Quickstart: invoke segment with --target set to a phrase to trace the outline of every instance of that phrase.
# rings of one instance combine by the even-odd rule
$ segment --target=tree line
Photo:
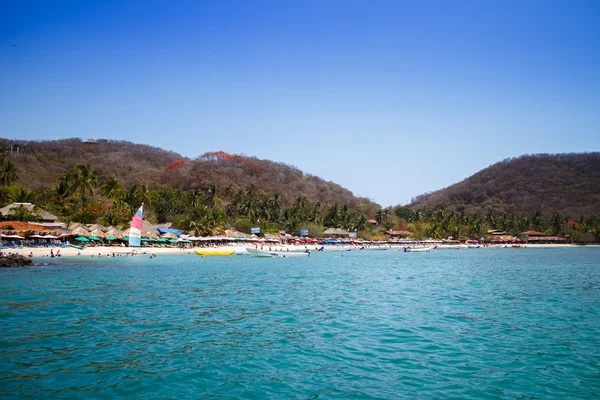
[[[512,213],[497,213],[491,210],[482,215],[459,212],[441,207],[430,212],[401,206],[377,209],[374,213],[367,204],[359,203],[352,206],[340,203],[324,206],[319,202],[312,202],[304,196],[298,196],[291,205],[285,206],[278,192],[267,193],[260,191],[252,184],[242,188],[232,184],[222,187],[211,183],[205,188],[187,190],[165,186],[155,189],[149,188],[147,184],[126,184],[114,176],[102,177],[100,173],[87,164],[78,164],[50,187],[43,190],[29,190],[17,185],[19,178],[13,164],[2,156],[0,162],[0,200],[4,206],[9,201],[34,203],[57,216],[64,222],[96,223],[126,227],[139,206],[144,202],[146,219],[154,223],[172,222],[174,227],[200,235],[214,234],[233,227],[242,232],[250,233],[250,227],[259,226],[262,233],[276,233],[282,231],[298,235],[301,228],[308,228],[310,236],[320,237],[327,228],[341,228],[356,232],[358,237],[371,240],[387,239],[385,232],[390,230],[403,231],[416,239],[469,238],[478,240],[486,237],[489,229],[499,229],[518,237],[528,230],[540,231],[550,235],[566,237],[575,242],[600,242],[600,220],[599,216],[581,217],[575,220],[556,212],[546,216],[539,210],[530,215],[519,215]],[[35,215],[21,211],[10,218],[31,221],[36,219]]]

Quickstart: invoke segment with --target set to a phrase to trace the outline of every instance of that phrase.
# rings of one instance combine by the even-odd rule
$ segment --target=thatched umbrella
[[[87,232],[89,232],[89,227],[88,229],[87,225],[79,223],[72,223],[68,226],[68,230],[70,231],[73,231],[80,228],[86,231]]]
[[[75,229],[69,230],[68,234],[64,234],[63,236],[89,236],[90,234],[90,232],[82,227],[76,227]]]
[[[99,238],[103,239],[108,236],[106,234],[106,233],[99,229],[96,229],[89,232],[90,236],[95,236]]]
[[[160,237],[158,231],[152,224],[147,221],[144,220],[142,226],[141,233],[142,231],[142,237],[151,238],[152,238],[156,239]]]
[[[174,233],[170,232],[168,232],[160,236],[163,238],[169,239],[173,239],[176,240],[177,238],[177,237]]]
[[[106,232],[108,229],[102,225],[98,224],[94,224],[89,226],[89,230],[92,231],[99,230],[103,232]],[[101,236],[95,235],[96,236],[100,237]]]
[[[109,236],[113,236],[117,238],[121,239],[125,236],[123,231],[116,227],[108,227],[110,228],[106,231],[106,235]]]

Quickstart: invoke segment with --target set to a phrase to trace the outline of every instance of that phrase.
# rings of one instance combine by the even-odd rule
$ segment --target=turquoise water
[[[0,270],[0,398],[293,398],[304,399],[327,398],[378,399],[417,398],[588,398],[600,395],[600,249],[472,249],[411,253],[394,251],[334,253],[315,253],[307,259],[259,259],[242,256],[216,258],[187,255],[99,259],[84,258],[42,259],[50,266]]]

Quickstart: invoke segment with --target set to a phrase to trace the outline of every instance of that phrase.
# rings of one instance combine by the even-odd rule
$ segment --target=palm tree
[[[86,164],[77,164],[75,168],[74,180],[72,184],[72,192],[76,192],[79,191],[79,195],[81,203],[85,205],[87,198],[88,194],[92,196],[94,195],[94,191],[99,179],[98,171],[92,170],[90,166]]]
[[[16,168],[14,164],[7,160],[2,159],[2,162],[0,166],[0,182],[2,185],[2,193],[0,197],[0,203],[4,205],[4,201],[6,190],[6,186],[9,186],[16,181],[18,177]]]
[[[123,184],[118,181],[114,175],[109,177],[102,187],[101,192],[102,195],[109,199],[114,200],[122,196],[124,189]]]
[[[214,209],[218,207],[221,203],[222,201],[219,196],[219,190],[217,185],[212,183],[209,187],[207,197],[207,201],[209,206]]]
[[[30,203],[34,202],[35,196],[32,192],[28,190],[23,188],[19,188],[17,192],[12,196],[12,201],[15,202],[26,203]]]

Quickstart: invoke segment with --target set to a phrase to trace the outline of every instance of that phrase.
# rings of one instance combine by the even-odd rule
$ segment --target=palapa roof
[[[142,226],[141,233],[142,231],[142,237],[154,238],[158,238],[160,237],[157,229],[149,222],[145,220],[144,219]]]
[[[14,213],[18,207],[23,207],[29,212],[37,214],[42,220],[46,221],[50,221],[54,222],[60,220],[56,216],[52,214],[47,211],[40,208],[31,203],[23,203],[15,202],[0,209],[0,213],[2,216],[6,216],[14,214]]]
[[[105,238],[107,237],[106,233],[99,229],[95,229],[89,232],[90,237],[91,236],[95,236],[99,238]]]
[[[229,229],[225,231],[225,235],[226,237],[239,238],[246,238],[250,236],[251,235],[241,232],[240,232],[234,229]]]
[[[89,229],[87,225],[79,223],[71,223],[68,227],[68,229],[72,231],[73,230],[80,228],[85,230],[85,231],[89,232]]]
[[[82,227],[79,226],[74,229],[69,229],[69,235],[72,236],[89,236],[90,234],[90,232]]]
[[[108,229],[102,225],[98,224],[92,224],[94,225],[89,225],[89,227],[88,227],[90,231],[97,230],[99,230],[103,232],[106,232]]]
[[[108,229],[105,233],[107,237],[109,236],[113,236],[118,238],[121,239],[125,236],[123,231],[116,227],[112,226],[108,228]]]

